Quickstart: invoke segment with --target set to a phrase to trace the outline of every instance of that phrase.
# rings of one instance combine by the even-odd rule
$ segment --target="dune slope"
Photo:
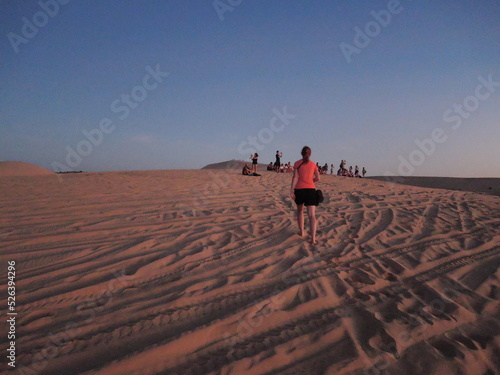
[[[38,166],[28,163],[16,161],[7,161],[3,162],[0,162],[0,177],[25,176],[51,175],[54,175],[54,172]]]
[[[264,172],[262,178],[241,176],[238,171],[200,170],[96,173],[64,176],[62,181],[44,176],[20,178],[0,187],[0,234],[3,260],[16,260],[17,280],[17,371],[35,370],[41,374],[362,374],[371,373],[402,374],[481,374],[498,372],[499,337],[500,198],[493,196],[399,185],[371,180],[323,176],[320,186],[326,194],[325,202],[318,208],[319,246],[314,246],[295,234],[294,204],[288,194],[291,175]],[[5,281],[6,267],[1,267],[0,275]]]

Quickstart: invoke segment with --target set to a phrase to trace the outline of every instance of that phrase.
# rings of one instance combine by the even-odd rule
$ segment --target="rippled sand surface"
[[[288,194],[291,175],[263,172],[261,177],[240,176],[237,170],[192,170],[182,171],[113,172],[0,178],[0,231],[2,262],[0,276],[6,281],[6,260],[16,260],[17,306],[17,367],[14,373],[61,374],[487,374],[499,373],[500,333],[499,312],[500,218],[500,198],[489,195],[400,185],[374,180],[324,176],[318,185],[327,197],[318,210],[318,246],[296,235],[295,206]],[[6,285],[2,285],[0,293],[6,296]]]

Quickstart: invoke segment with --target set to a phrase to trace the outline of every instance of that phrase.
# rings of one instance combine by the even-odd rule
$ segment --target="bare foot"
[[[303,237],[303,232],[298,232],[296,233],[299,237]]]
[[[318,242],[315,240],[311,240],[311,244],[316,245],[317,245]]]

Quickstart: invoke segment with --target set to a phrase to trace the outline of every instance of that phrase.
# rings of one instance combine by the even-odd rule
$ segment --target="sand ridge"
[[[320,185],[327,199],[318,209],[318,247],[295,235],[294,203],[288,195],[291,176],[269,172],[259,177],[240,176],[240,170],[204,170],[89,173],[64,176],[62,182],[48,176],[18,178],[1,187],[0,222],[3,257],[16,260],[19,277],[18,361],[21,366],[42,368],[42,374],[360,374],[381,372],[391,374],[495,373],[498,369],[499,325],[500,198],[463,192],[412,187],[371,180],[323,176]],[[52,357],[44,361],[42,352]]]
[[[467,178],[445,177],[421,177],[413,176],[409,177],[379,176],[369,177],[370,179],[374,179],[382,181],[396,182],[407,185],[431,188],[435,188],[455,190],[489,194],[493,195],[500,196],[500,178]]]
[[[38,166],[28,163],[16,161],[0,161],[0,177],[27,176],[50,175],[54,175],[54,172]]]

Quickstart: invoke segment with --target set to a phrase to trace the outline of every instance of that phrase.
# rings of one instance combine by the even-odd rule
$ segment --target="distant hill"
[[[475,192],[484,193],[492,195],[500,196],[500,178],[466,178],[444,177],[392,177],[377,176],[373,177],[366,177],[368,178],[383,181],[397,182],[401,184],[420,187],[444,189]]]
[[[210,164],[207,165],[200,169],[242,169],[245,164],[249,164],[248,165],[250,168],[252,164],[250,160],[248,161],[236,160],[232,160]],[[267,166],[267,164],[263,164],[259,163],[258,166],[258,170],[261,171],[266,170]]]
[[[7,161],[3,162],[0,162],[0,177],[23,176],[53,175],[56,174],[55,173],[47,169],[28,163],[16,161]]]

